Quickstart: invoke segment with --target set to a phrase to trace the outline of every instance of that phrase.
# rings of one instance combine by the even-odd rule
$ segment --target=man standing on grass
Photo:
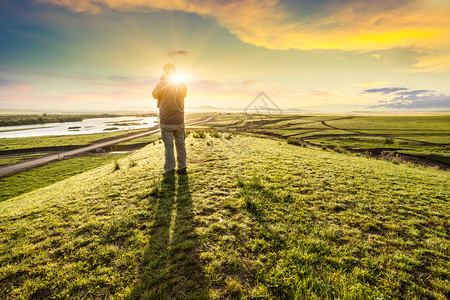
[[[174,174],[175,168],[174,145],[174,138],[177,154],[177,161],[178,165],[177,174],[187,174],[186,163],[185,132],[184,119],[184,101],[187,91],[186,85],[177,78],[176,68],[174,64],[168,63],[163,66],[164,73],[160,79],[152,94],[154,98],[158,100],[161,135],[165,148],[165,156],[164,175],[170,175]]]

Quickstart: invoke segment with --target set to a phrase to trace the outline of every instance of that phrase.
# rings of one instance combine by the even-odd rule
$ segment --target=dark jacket
[[[152,94],[154,98],[158,100],[158,107],[160,110],[160,122],[163,124],[184,124],[184,98],[186,97],[187,89],[185,83],[175,82],[163,76],[160,81],[154,89]]]

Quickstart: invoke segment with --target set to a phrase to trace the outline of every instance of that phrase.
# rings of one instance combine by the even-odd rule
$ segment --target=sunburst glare
[[[185,82],[187,78],[186,74],[178,73],[174,75],[173,74],[172,79],[173,81],[178,83],[183,82]]]

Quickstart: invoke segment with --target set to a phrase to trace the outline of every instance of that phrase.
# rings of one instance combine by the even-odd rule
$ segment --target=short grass
[[[428,130],[434,131],[439,130],[449,131],[448,124],[450,120],[450,115],[418,116],[396,116],[352,116],[334,119],[326,122],[332,125],[341,128],[360,130],[386,130],[390,131],[397,130],[409,130],[413,129]]]
[[[44,128],[51,128],[54,126],[42,126],[38,127],[25,128],[15,129],[0,129],[0,133],[3,132],[21,131],[26,130],[42,129]]]
[[[61,136],[30,137],[16,138],[0,138],[0,154],[2,150],[12,150],[33,148],[42,147],[71,146],[69,145],[84,145],[103,139],[123,135],[129,133],[143,131],[141,130],[127,130],[125,131],[121,131],[104,133],[94,134],[67,135]]]
[[[27,115],[19,114],[17,115],[0,115],[0,126],[10,126],[25,125],[36,124],[53,123],[70,122],[81,121],[85,119],[92,118],[118,117],[115,115],[102,114],[100,115],[75,115],[61,114],[57,114]]]
[[[121,148],[119,147],[124,146],[142,143],[152,143],[157,141],[161,139],[161,135],[159,132],[157,133],[143,137],[131,140],[116,145],[116,147]]]
[[[45,153],[34,153],[32,154],[14,155],[0,156],[0,166],[2,165],[13,164],[19,162],[24,161],[28,159],[37,158],[41,156],[45,155]]]
[[[219,115],[219,113],[199,113],[189,112],[185,114],[185,119],[184,117],[185,123],[190,123],[202,120],[211,116]]]
[[[0,202],[20,195],[52,184],[70,177],[98,167],[111,161],[119,159],[125,156],[125,154],[109,154],[103,155],[86,157],[72,158],[60,161],[7,177],[0,178]]]
[[[417,153],[421,156],[431,159],[449,163],[448,156],[450,152],[450,115],[416,116],[360,116],[316,115],[273,115],[251,114],[220,114],[208,125],[215,128],[228,128],[232,130],[271,133],[285,137],[293,137],[307,141],[313,144],[338,147],[349,149],[363,149],[386,148]],[[430,157],[427,153],[433,153]]]
[[[450,292],[449,238],[448,233],[450,214],[448,203],[450,175],[445,171],[399,164],[237,134],[199,137],[190,134],[187,139],[189,175],[162,179],[163,143],[155,143],[118,161],[21,196],[0,203],[0,292],[5,299],[46,298],[185,299],[448,299]]]

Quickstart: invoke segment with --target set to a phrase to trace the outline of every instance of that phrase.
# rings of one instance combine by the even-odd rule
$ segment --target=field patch
[[[125,156],[125,154],[108,154],[104,155],[83,157],[71,158],[43,166],[6,177],[0,178],[0,202],[20,195],[52,184],[70,177],[98,167],[112,161],[116,160]]]
[[[291,115],[237,114],[220,114],[208,125],[214,128],[224,128],[235,131],[256,133],[284,139],[289,138],[296,138],[301,143],[306,142],[320,147],[339,148],[358,151],[362,153],[376,152],[380,149],[394,151],[400,154],[408,152],[416,157],[411,160],[403,155],[403,161],[426,165],[437,166],[443,169],[448,169],[449,162],[448,157],[450,150],[450,115],[386,116],[355,116],[323,115]]]
[[[444,299],[449,296],[448,235],[449,206],[449,172],[388,162],[237,134],[203,131],[204,135],[190,133],[187,139],[189,175],[162,179],[163,147],[161,143],[152,144],[118,161],[27,194],[0,203],[0,291],[6,298],[55,297],[63,298],[86,297],[201,299],[247,298],[252,299],[362,299],[429,298]]]

